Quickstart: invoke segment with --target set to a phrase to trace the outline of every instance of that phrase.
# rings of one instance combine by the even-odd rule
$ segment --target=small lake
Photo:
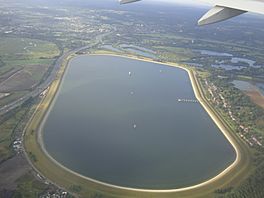
[[[102,46],[101,47],[101,48],[112,51],[117,52],[122,52],[122,51],[116,48],[111,45],[104,45]]]
[[[124,50],[133,54],[139,55],[141,56],[150,58],[155,59],[156,57],[155,52],[149,49],[143,47],[132,45],[125,44],[121,44],[120,47]]]
[[[259,90],[259,91],[264,97],[264,83],[259,82],[255,82],[255,83],[247,81],[239,80],[236,80],[232,81],[232,82],[236,88],[240,89],[242,91],[251,91],[255,89]]]
[[[216,56],[223,56],[232,57],[233,55],[229,53],[218,52],[209,50],[193,50],[194,52],[198,52],[203,55]]]
[[[124,44],[119,45],[119,47],[120,49],[117,48],[112,46],[113,45],[104,45],[100,47],[103,49],[104,49],[116,52],[122,52],[124,51],[137,55],[154,59],[156,58],[155,52],[149,49],[143,47],[132,45]]]
[[[233,57],[231,60],[232,63],[240,63],[238,62],[247,63],[250,67],[254,67],[254,64],[257,62],[249,59],[243,58]]]
[[[264,83],[262,83],[258,82],[260,83],[255,83],[255,84],[258,88],[259,90],[262,94],[264,97]]]
[[[221,68],[227,70],[240,70],[244,68],[245,68],[247,67],[240,66],[236,66],[224,64],[220,64],[216,65],[218,64],[213,64],[212,67],[217,68]]]
[[[235,160],[235,152],[233,148],[200,104],[196,102],[179,102],[178,99],[196,100],[187,72],[181,69],[158,64],[111,56],[78,56],[70,62],[56,100],[43,126],[43,142],[48,153],[60,163],[74,171],[90,178],[115,185],[138,188],[159,189],[167,189],[184,187],[199,183],[218,174]]]
[[[255,65],[256,61],[246,58],[236,57],[232,54],[228,53],[219,52],[208,50],[193,50],[193,52],[197,52],[202,55],[212,56],[213,57],[218,58],[218,60],[216,60],[215,64],[212,64],[212,67],[217,68],[221,68],[227,70],[240,70],[244,68],[247,68],[247,66],[252,67],[258,68],[260,67],[259,65]],[[228,59],[226,58],[230,59],[228,64],[227,62],[227,64],[221,62],[225,62],[220,58]],[[197,65],[191,64],[189,64],[195,66]],[[241,63],[242,64],[238,65],[237,64]],[[235,65],[233,65],[234,63]]]

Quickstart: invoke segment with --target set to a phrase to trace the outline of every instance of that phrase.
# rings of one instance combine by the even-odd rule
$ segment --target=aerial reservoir
[[[71,60],[65,74],[60,88],[41,129],[44,147],[51,157],[64,166],[73,171],[89,178],[110,184],[126,187],[148,189],[172,189],[184,187],[200,183],[213,177],[222,171],[234,161],[236,156],[234,149],[195,97],[193,89],[187,72],[182,69],[149,62],[119,57],[95,55],[96,56],[78,56]]]

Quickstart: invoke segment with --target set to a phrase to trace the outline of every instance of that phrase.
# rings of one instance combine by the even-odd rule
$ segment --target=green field
[[[19,38],[1,37],[0,40],[0,77],[1,89],[10,89],[10,95],[1,99],[0,100],[0,106],[4,106],[12,101],[16,100],[23,96],[30,91],[27,87],[30,87],[31,84],[35,84],[39,82],[43,77],[47,70],[54,60],[59,54],[59,50],[57,46],[50,42],[37,40],[33,39]],[[2,119],[1,118],[0,129],[0,158],[5,159],[9,157],[12,153],[11,145],[13,138],[14,131],[18,123],[23,117],[27,110],[25,107],[15,111],[13,116],[11,114]]]
[[[19,197],[34,198],[39,197],[45,188],[47,188],[47,186],[43,183],[39,181],[37,181],[34,177],[34,176],[29,173],[20,178],[19,179],[17,182],[18,182],[18,185],[16,190],[13,196],[14,197]]]
[[[28,107],[23,107],[14,113],[14,115],[10,116],[9,116],[1,122],[0,127],[0,159],[2,160],[6,159],[11,156],[13,152],[12,149],[12,143],[14,140],[14,133],[18,126],[21,121],[24,117],[28,110]]]
[[[52,65],[54,61],[60,53],[60,52],[56,44],[50,42],[33,39],[22,38],[0,37],[0,44],[0,84],[1,82],[0,92],[10,93],[10,96],[0,99],[0,105],[3,106],[21,97],[28,92],[39,83],[44,76]]]
[[[1,62],[0,71],[0,75],[14,68],[20,67],[24,67],[25,65],[34,64],[44,64],[46,65],[51,64],[55,57],[59,55],[59,51],[58,47],[54,44],[50,42],[33,39],[21,38],[0,37],[0,58]]]

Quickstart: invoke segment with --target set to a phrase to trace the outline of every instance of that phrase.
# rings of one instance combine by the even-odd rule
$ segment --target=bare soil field
[[[18,71],[14,73],[10,76],[0,83],[0,92],[9,92],[27,90],[32,89],[38,83],[41,78],[45,73],[47,71],[48,67],[47,65],[27,65],[29,66],[25,66],[22,70],[18,70]]]
[[[20,70],[22,69],[20,68],[15,68],[17,69],[13,68],[11,69],[7,72],[1,75],[0,76],[0,83],[1,83],[7,79],[11,76],[13,75]]]
[[[22,154],[17,154],[12,158],[5,161],[1,163],[0,168],[0,198],[1,196],[1,192],[6,191],[11,191],[16,189],[17,184],[17,180],[24,175],[31,169],[27,161]]]
[[[262,107],[263,109],[264,107],[264,97],[260,92],[256,90],[251,90],[253,91],[247,91],[245,92],[251,99],[254,103]]]

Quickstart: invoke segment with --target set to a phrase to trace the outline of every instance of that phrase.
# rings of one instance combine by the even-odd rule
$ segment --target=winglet
[[[235,9],[227,7],[219,6],[215,5],[217,6],[214,7],[210,10],[198,21],[198,25],[205,25],[214,23],[226,20],[227,19],[237,16],[246,12],[247,11]]]

